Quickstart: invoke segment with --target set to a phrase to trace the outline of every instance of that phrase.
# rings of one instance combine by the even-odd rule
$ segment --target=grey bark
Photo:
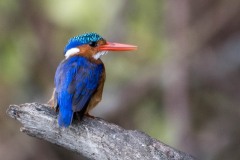
[[[42,139],[58,145],[72,151],[80,154],[89,159],[99,159],[103,160],[126,159],[133,160],[137,159],[146,160],[193,160],[194,158],[190,155],[175,149],[149,136],[142,132],[134,130],[126,130],[114,124],[109,123],[99,118],[94,118],[84,117],[81,122],[75,122],[68,128],[60,128],[57,123],[57,114],[47,104],[31,103],[28,103],[20,105],[10,105],[6,113],[13,118],[21,122],[23,126],[20,130],[28,135]]]

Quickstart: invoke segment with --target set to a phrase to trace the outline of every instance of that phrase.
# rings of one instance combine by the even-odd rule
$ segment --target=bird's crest
[[[91,42],[96,42],[102,39],[103,39],[99,34],[92,32],[88,33],[87,33],[76,36],[69,39],[68,43],[65,48],[64,51],[64,55],[69,49],[74,48],[78,46],[84,45],[85,44],[89,44]]]

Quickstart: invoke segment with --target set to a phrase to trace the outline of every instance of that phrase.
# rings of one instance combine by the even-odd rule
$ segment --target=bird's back
[[[104,68],[103,63],[99,61],[95,63],[84,57],[80,56],[73,56],[63,61],[58,67],[55,76],[55,97],[57,104],[59,108],[59,116],[58,120],[60,126],[64,126],[66,127],[71,124],[74,112],[79,112],[83,114],[92,96],[96,90],[99,85],[101,77],[104,72]]]

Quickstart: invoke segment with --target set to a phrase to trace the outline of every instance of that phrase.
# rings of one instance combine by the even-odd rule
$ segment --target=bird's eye
[[[94,47],[96,47],[98,45],[97,42],[93,41],[89,43],[89,46]]]

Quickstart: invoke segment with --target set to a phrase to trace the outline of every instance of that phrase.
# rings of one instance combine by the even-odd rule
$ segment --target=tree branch
[[[103,160],[108,159],[128,159],[135,160],[133,159],[156,160],[193,160],[194,158],[187,154],[172,148],[150,137],[144,133],[138,131],[126,130],[116,125],[107,122],[99,118],[93,119],[85,116],[81,122],[75,122],[68,128],[59,128],[57,124],[57,114],[48,106],[44,104],[32,103],[27,103],[20,105],[11,105],[7,111],[8,114],[13,118],[21,122],[23,126],[20,130],[28,135],[42,139],[58,145],[70,150],[78,153],[89,159],[99,159]]]

